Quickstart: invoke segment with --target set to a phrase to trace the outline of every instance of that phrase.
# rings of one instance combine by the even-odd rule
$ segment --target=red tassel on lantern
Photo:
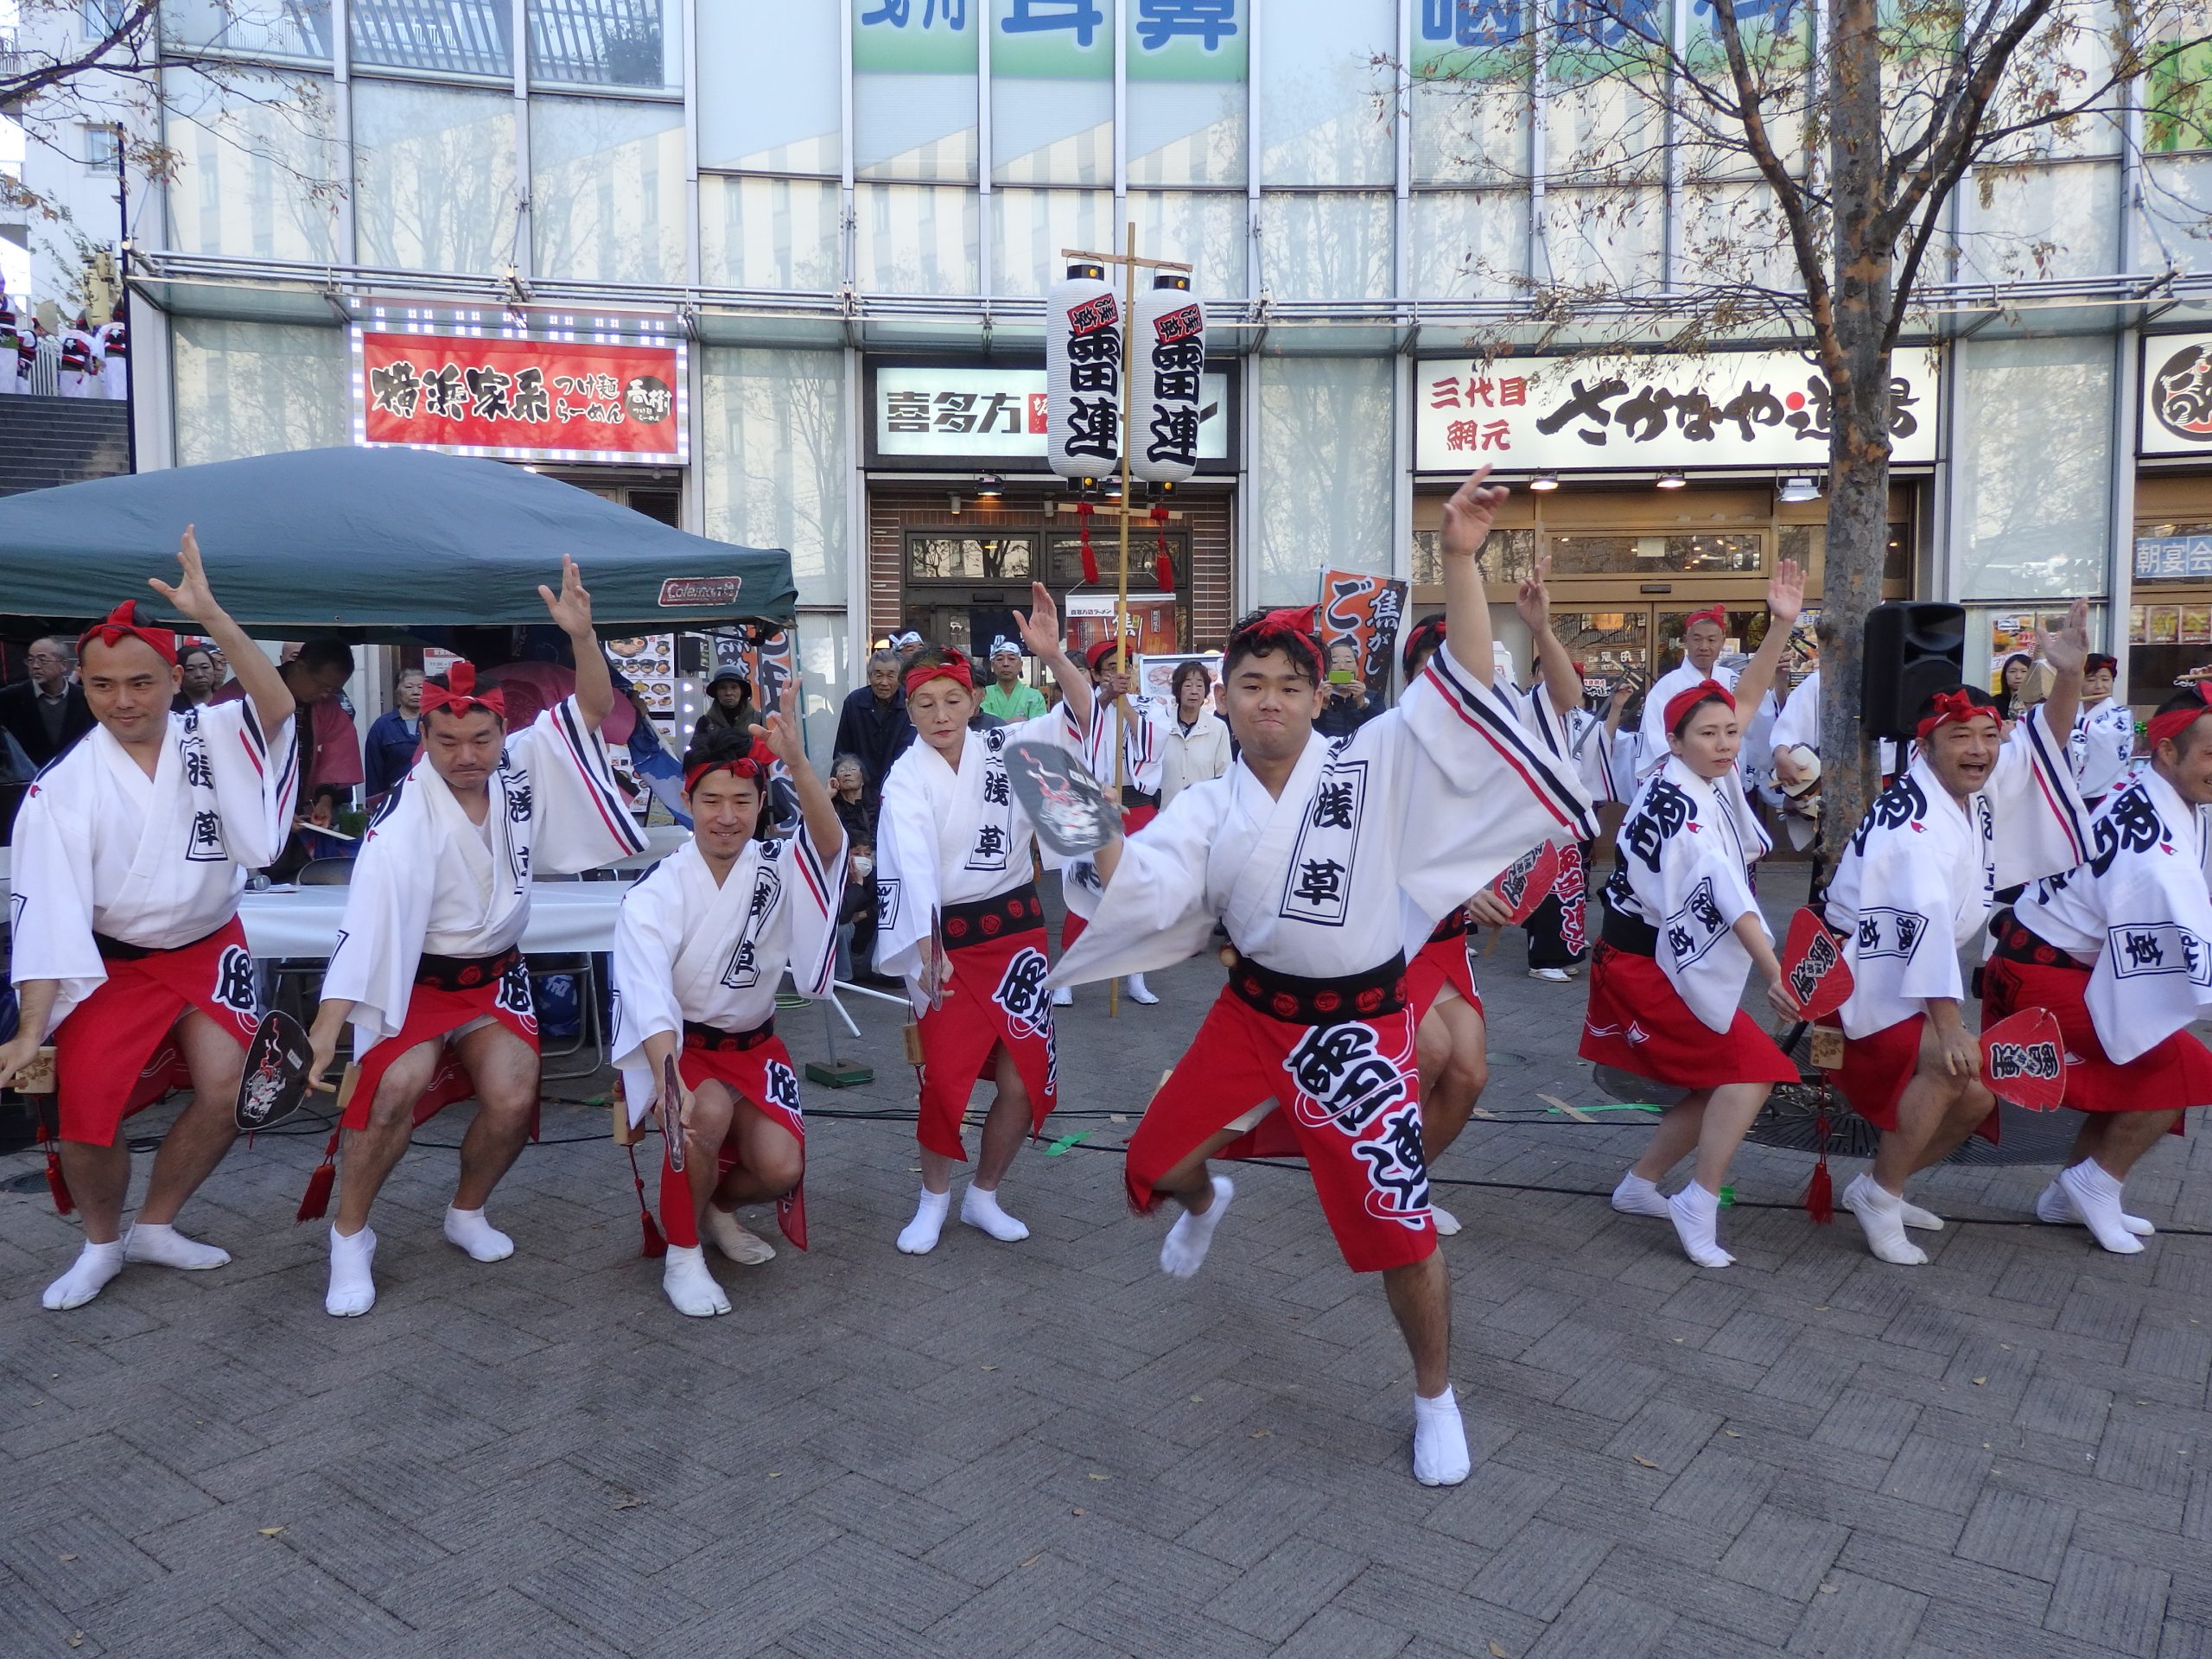
[[[1824,1103],[1816,1109],[1815,1128],[1819,1141],[1817,1161],[1804,1196],[1804,1206],[1811,1220],[1816,1224],[1827,1224],[1834,1219],[1833,1185],[1826,1157],[1828,1135],[1827,1120]]]
[[[642,1238],[640,1254],[643,1258],[654,1259],[664,1257],[669,1246],[648,1207],[641,1173],[639,1169],[634,1143],[626,1148],[632,1166],[640,1212]]]
[[[332,1131],[326,1146],[323,1159],[313,1173],[296,1215],[296,1224],[322,1218],[327,1214],[336,1173],[334,1160],[342,1131],[342,1121]]]
[[[1079,545],[1084,582],[1096,585],[1101,579],[1090,537],[1090,521],[1094,510],[1093,505],[1088,501],[1078,501],[1076,505],[1079,531]]]
[[[1155,556],[1155,578],[1158,588],[1165,594],[1172,594],[1174,590],[1173,569],[1166,537],[1166,528],[1169,517],[1169,510],[1163,505],[1156,505],[1151,510],[1150,515],[1155,524],[1157,535],[1157,549]]]

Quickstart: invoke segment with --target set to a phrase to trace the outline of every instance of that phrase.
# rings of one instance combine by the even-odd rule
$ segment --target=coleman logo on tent
[[[664,581],[659,590],[658,604],[661,608],[733,605],[738,601],[742,579],[737,575],[719,577],[670,578]]]

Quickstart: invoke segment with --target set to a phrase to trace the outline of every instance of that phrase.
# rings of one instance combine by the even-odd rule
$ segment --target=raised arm
[[[1033,609],[1026,617],[1015,612],[1017,625],[1027,648],[1052,673],[1067,709],[1079,732],[1088,732],[1092,715],[1092,689],[1088,677],[1067,655],[1059,636],[1057,607],[1044,583],[1033,583]]]
[[[1516,599],[1516,608],[1530,631],[1535,645],[1537,668],[1547,694],[1555,711],[1564,716],[1581,704],[1584,690],[1582,680],[1564,645],[1556,638],[1550,622],[1550,599],[1545,580],[1548,568],[1548,558],[1538,560],[1535,572],[1522,582]]]
[[[1491,469],[1487,463],[1477,468],[1445,505],[1440,543],[1445,589],[1447,649],[1464,671],[1487,688],[1493,680],[1492,633],[1479,558],[1497,512],[1508,497],[1507,488],[1484,485]]]
[[[2053,685],[2040,709],[2053,741],[2063,747],[2069,741],[2078,710],[2088,652],[2086,599],[2075,599],[2069,610],[2066,626],[2044,636],[2043,655],[2054,671]]]
[[[800,677],[793,674],[783,694],[780,709],[770,714],[766,725],[753,724],[749,733],[756,741],[764,741],[789,772],[798,798],[804,830],[814,847],[818,861],[826,868],[836,864],[844,838],[843,827],[826,785],[811,766],[804,745],[799,715]]]
[[[251,702],[264,737],[273,740],[276,731],[296,713],[296,703],[278,670],[218,604],[207,579],[194,527],[188,524],[181,535],[178,556],[181,576],[176,587],[149,577],[149,585],[217,643]]]
[[[575,665],[575,697],[587,729],[596,732],[613,710],[614,696],[612,679],[604,654],[593,629],[590,596],[582,583],[580,573],[572,558],[563,554],[561,590],[557,595],[543,583],[537,588],[551,618],[570,640]]]
[[[1790,633],[1802,607],[1804,588],[1803,573],[1794,560],[1780,560],[1769,585],[1767,601],[1770,620],[1764,639],[1738,679],[1734,692],[1739,719],[1746,728],[1756,716],[1759,705],[1772,686]]]

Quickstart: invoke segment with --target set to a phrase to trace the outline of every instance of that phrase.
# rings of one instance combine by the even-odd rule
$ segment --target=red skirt
[[[2186,1030],[2177,1032],[2124,1065],[2112,1060],[2103,1048],[2085,1001],[2091,975],[2075,965],[2055,966],[1998,957],[1985,964],[1983,1011],[1985,1028],[2019,1009],[2046,1008],[2057,1020],[2066,1048],[2065,1106],[2082,1112],[2107,1113],[2171,1110],[2212,1103],[2212,1052]],[[2171,1132],[2182,1134],[2182,1121],[2177,1119]]]
[[[357,1079],[341,1122],[344,1128],[358,1130],[367,1128],[377,1090],[388,1069],[398,1058],[421,1044],[438,1040],[480,1017],[490,1016],[524,1042],[535,1055],[539,1050],[538,1029],[531,1005],[526,970],[518,955],[512,969],[466,988],[448,988],[419,982],[413,986],[401,1031],[373,1046],[359,1060]],[[458,1055],[448,1046],[433,1077],[414,1104],[411,1121],[417,1128],[446,1107],[473,1094],[474,1086]]]
[[[804,1160],[805,1135],[796,1071],[785,1046],[772,1033],[749,1048],[710,1047],[688,1030],[679,1058],[679,1071],[686,1089],[696,1090],[705,1080],[717,1081],[783,1128],[798,1141]],[[778,1224],[786,1238],[801,1251],[808,1249],[803,1176],[798,1185],[776,1200]],[[720,1174],[726,1175],[741,1161],[734,1128],[717,1154]]]
[[[1323,1027],[1272,1020],[1224,987],[1175,1070],[1153,1099],[1127,1150],[1124,1182],[1132,1208],[1148,1214],[1158,1204],[1153,1184],[1205,1141],[1250,1110],[1273,1099],[1280,1107],[1222,1151],[1226,1159],[1302,1155],[1310,1168],[1324,1214],[1348,1266],[1357,1273],[1380,1271],[1425,1260],[1436,1248],[1421,1132],[1412,1009]]]
[[[1025,886],[982,904],[948,910],[944,925],[953,976],[940,1005],[921,1014],[918,1027],[924,1055],[917,1138],[924,1150],[966,1162],[960,1127],[974,1085],[994,1077],[994,1053],[1002,1045],[1014,1060],[1030,1099],[1033,1135],[1039,1134],[1057,1101],[1057,1039],[1045,976],[1049,969],[1040,905],[1033,887]]]
[[[243,927],[234,915],[221,929],[194,944],[136,957],[104,958],[107,976],[54,1031],[60,1137],[66,1141],[96,1146],[113,1146],[123,1120],[189,1081],[173,1031],[185,1014],[196,1008],[236,1039],[243,1051],[251,1042],[257,1025],[255,979]]]
[[[1700,1090],[1740,1083],[1797,1083],[1799,1071],[1751,1015],[1738,1008],[1727,1032],[1716,1033],[1690,1010],[1656,960],[1599,941],[1592,963],[1586,1024],[1578,1053],[1586,1060],[1665,1084]]]
[[[1474,984],[1469,945],[1471,943],[1464,925],[1454,937],[1432,938],[1407,966],[1407,998],[1417,1025],[1437,1000],[1440,992],[1448,985],[1473,1007],[1478,1015],[1483,1014],[1483,1003]]]
[[[1892,1132],[1898,1127],[1898,1108],[1903,1094],[1917,1071],[1926,1015],[1916,1014],[1862,1039],[1844,1039],[1844,1065],[1829,1075],[1836,1088],[1856,1114],[1878,1129]],[[1999,1139],[1999,1115],[1994,1106],[1974,1132],[1994,1145]],[[1832,1017],[1818,1022],[1821,1026],[1840,1029],[1840,1023]]]

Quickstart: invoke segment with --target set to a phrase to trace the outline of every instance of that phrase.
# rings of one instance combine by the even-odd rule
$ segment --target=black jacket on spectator
[[[867,779],[867,795],[871,803],[878,798],[892,763],[912,740],[913,729],[906,711],[903,691],[896,693],[888,706],[878,701],[872,688],[864,683],[849,694],[843,703],[833,748],[834,753],[851,753],[860,760]]]
[[[59,741],[49,734],[35,683],[28,680],[0,689],[0,728],[14,738],[35,767],[44,768],[89,730],[94,723],[81,687],[72,680],[65,694]]]

